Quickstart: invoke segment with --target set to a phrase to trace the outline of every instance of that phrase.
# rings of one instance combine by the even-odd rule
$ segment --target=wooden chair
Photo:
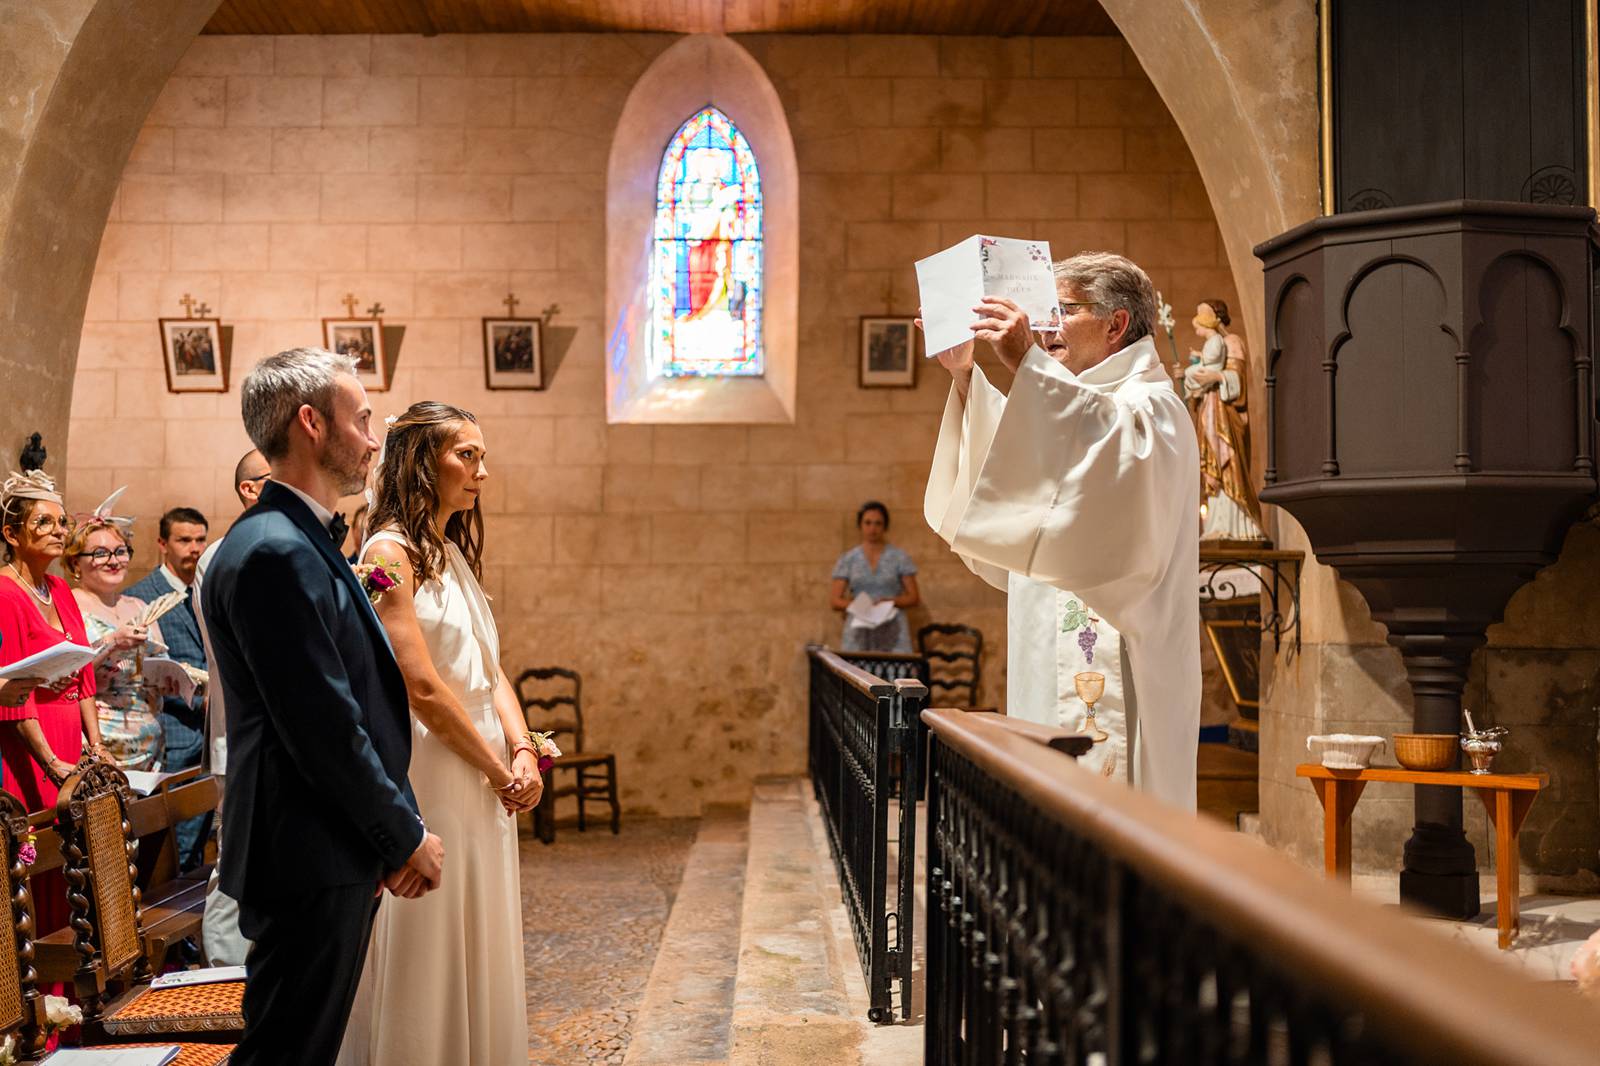
[[[533,812],[534,832],[543,843],[553,843],[555,832],[555,800],[573,795],[578,803],[577,828],[586,832],[586,802],[609,803],[611,832],[620,833],[620,808],[618,800],[615,756],[611,752],[586,752],[581,695],[581,676],[575,671],[558,667],[543,667],[524,670],[514,684],[530,730],[549,732],[564,754],[554,761],[554,766],[546,773],[544,797]],[[556,773],[564,770],[573,772],[573,784],[557,788],[552,782]],[[531,712],[536,709],[542,714],[537,722]]]
[[[11,905],[9,914],[0,923],[0,1038],[15,1037],[14,1051],[19,1059],[27,1059],[44,1049],[43,1002],[37,990],[37,976],[34,968],[33,917],[31,890],[26,868],[18,853],[29,832],[28,814],[21,802],[8,793],[0,792],[0,886]],[[4,964],[6,959],[14,959],[14,965]]]
[[[929,706],[970,708],[977,706],[981,677],[982,632],[967,625],[935,623],[921,627],[917,633],[917,643],[921,653],[929,662]]]
[[[174,829],[179,822],[215,807],[220,794],[217,778],[199,776],[198,767],[174,776],[153,795],[132,800],[124,814],[138,843],[136,886],[140,891],[141,933],[146,959],[151,973],[161,972],[172,949],[185,940],[200,935],[209,867],[179,874]],[[49,982],[73,981],[80,962],[71,926],[36,937],[40,980]],[[49,823],[53,811],[30,816],[38,838],[37,857],[30,874],[66,866],[58,825]]]
[[[70,930],[78,964],[71,976],[83,1010],[85,1042],[110,1044],[141,1043],[181,1038],[209,1044],[232,1043],[243,1033],[242,981],[161,990],[150,988],[151,966],[140,891],[135,882],[138,844],[127,812],[129,800],[126,778],[113,766],[86,761],[62,787],[56,811],[72,915]],[[152,916],[170,940],[186,929],[198,929],[198,916],[185,904]]]

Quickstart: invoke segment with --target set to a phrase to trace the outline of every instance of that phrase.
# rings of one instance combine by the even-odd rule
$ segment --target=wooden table
[[[1361,770],[1330,769],[1317,763],[1298,764],[1296,775],[1310,779],[1324,811],[1324,860],[1328,877],[1349,880],[1351,867],[1350,817],[1368,781],[1391,782],[1474,789],[1496,830],[1497,916],[1499,948],[1508,949],[1519,925],[1519,855],[1517,841],[1520,829],[1539,791],[1549,783],[1547,773],[1478,775],[1463,771],[1416,771],[1395,767],[1378,767]]]

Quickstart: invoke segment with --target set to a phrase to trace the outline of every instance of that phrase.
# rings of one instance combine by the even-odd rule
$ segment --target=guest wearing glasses
[[[64,568],[77,584],[74,595],[91,642],[108,646],[110,652],[96,664],[96,703],[102,741],[111,761],[124,770],[159,771],[164,749],[164,729],[157,712],[161,696],[144,682],[141,666],[144,655],[163,648],[158,624],[142,626],[138,623],[148,604],[123,592],[133,553],[128,538],[133,519],[113,516],[110,511],[121,489],[91,514],[83,517],[67,540]]]
[[[73,526],[49,477],[37,469],[26,475],[11,475],[0,488],[0,534],[4,539],[4,564],[0,571],[0,665],[8,664],[65,641],[87,646],[86,630],[76,601],[66,582],[45,572],[63,553]],[[19,707],[0,707],[0,758],[6,787],[33,812],[53,808],[60,784],[72,773],[85,749],[102,755],[93,665],[87,665],[51,688],[39,688]],[[35,885],[35,899],[45,912],[47,894]],[[40,929],[56,928],[48,924],[40,913]],[[60,917],[65,918],[64,898]]]

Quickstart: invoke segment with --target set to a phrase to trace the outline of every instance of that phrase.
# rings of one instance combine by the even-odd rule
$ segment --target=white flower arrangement
[[[73,1026],[81,1025],[83,1016],[81,1008],[68,1002],[64,996],[45,995],[44,1003],[46,1027],[47,1033],[55,1033]]]
[[[16,1038],[13,1034],[0,1041],[0,1066],[18,1066],[18,1060],[16,1050]]]

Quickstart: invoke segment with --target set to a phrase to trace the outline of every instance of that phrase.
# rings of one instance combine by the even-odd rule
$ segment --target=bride
[[[414,719],[410,780],[425,822],[443,841],[452,862],[439,890],[400,905],[386,904],[379,909],[358,997],[338,1061],[341,1066],[434,1066],[444,1062],[491,1066],[527,1061],[528,1046],[516,813],[534,807],[543,789],[536,754],[512,687],[500,667],[498,631],[478,579],[483,542],[480,494],[486,475],[484,438],[472,414],[427,400],[413,405],[388,427],[362,556],[364,579],[404,675]]]

